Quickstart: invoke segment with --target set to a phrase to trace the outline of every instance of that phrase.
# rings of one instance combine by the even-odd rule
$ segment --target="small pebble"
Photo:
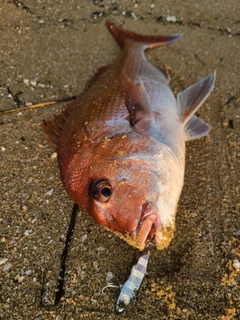
[[[9,260],[6,258],[2,258],[4,259],[0,259],[0,265],[5,263]]]
[[[167,15],[166,20],[169,22],[176,22],[177,20],[178,19],[174,16],[171,16]]]
[[[57,153],[55,152],[51,155],[51,159],[56,159],[57,157]]]
[[[54,190],[55,189],[50,189],[52,190],[49,190],[46,194],[50,196],[51,196]]]
[[[25,204],[22,208],[22,211],[25,212],[29,209],[28,208]]]
[[[109,271],[106,276],[106,282],[108,283],[114,276],[112,272],[110,271]]]
[[[6,148],[2,146],[1,145],[1,150],[4,151],[6,150]]]
[[[99,265],[97,261],[93,261],[93,267],[97,270],[99,267]]]
[[[134,19],[137,20],[138,19],[135,13],[133,11],[131,14]]]
[[[27,275],[31,274],[31,270],[30,269],[26,271],[25,274]]]
[[[35,80],[31,80],[30,83],[31,85],[35,86],[37,83],[37,81]]]
[[[81,238],[81,242],[84,242],[87,238],[87,234],[83,235]]]
[[[45,88],[47,86],[45,84],[39,83],[38,82],[38,86],[42,88]]]
[[[25,277],[23,276],[17,276],[17,279],[15,279],[19,282],[22,282]]]
[[[233,266],[236,270],[240,270],[240,263],[238,259],[234,259],[236,260],[233,260]]]
[[[30,236],[28,235],[34,231],[32,230],[31,228],[30,230],[26,230],[24,233],[25,236]]]

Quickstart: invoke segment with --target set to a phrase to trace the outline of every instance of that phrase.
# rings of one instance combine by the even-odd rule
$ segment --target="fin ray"
[[[74,102],[77,100],[79,101],[84,93],[91,88],[91,87],[97,80],[106,70],[109,66],[110,65],[106,65],[101,67],[100,67],[90,80],[87,83],[82,93],[78,96],[76,98],[71,104],[67,105],[66,109],[60,113],[58,114],[53,115],[53,119],[49,121],[49,120],[45,121],[45,119],[41,124],[41,126],[43,130],[47,135],[47,140],[48,142],[54,150],[57,150],[58,144],[58,139],[60,135],[62,129],[69,115],[70,115],[75,104]]]
[[[43,130],[46,134],[48,138],[47,139],[51,146],[54,150],[57,150],[58,140],[63,126],[71,112],[72,108],[72,104],[69,104],[65,110],[58,114],[54,115],[52,120],[46,120],[42,121],[41,126]]]
[[[184,128],[185,137],[185,141],[187,141],[195,139],[200,138],[208,134],[208,133],[211,129],[211,126],[201,119],[194,115],[193,115],[189,121],[186,124]]]
[[[183,123],[184,126],[199,108],[209,95],[213,89],[216,77],[216,72],[214,72],[214,73],[200,81],[197,84],[190,86],[182,92],[177,95],[177,101],[178,111]]]
[[[132,126],[134,126],[140,121],[143,119],[147,120],[154,121],[154,117],[151,111],[150,104],[145,87],[140,77],[139,79],[140,85],[141,86],[137,86],[126,74],[124,70],[121,75],[121,81],[122,91],[125,98],[125,103],[130,115],[130,122]]]

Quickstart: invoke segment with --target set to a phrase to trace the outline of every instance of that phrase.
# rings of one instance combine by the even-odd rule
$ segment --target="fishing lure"
[[[149,258],[149,251],[147,251],[144,255],[140,257],[136,265],[134,265],[131,271],[130,277],[129,278],[123,286],[122,285],[121,291],[116,304],[116,313],[122,313],[124,310],[135,296],[137,291],[139,288],[145,275]]]

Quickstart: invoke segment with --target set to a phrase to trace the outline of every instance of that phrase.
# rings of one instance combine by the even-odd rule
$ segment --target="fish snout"
[[[156,229],[159,224],[159,216],[157,207],[154,204],[150,203],[145,203],[142,207],[142,214],[136,229],[131,233],[131,236],[136,239],[136,246],[141,250],[145,249],[146,241],[150,240],[154,237]]]

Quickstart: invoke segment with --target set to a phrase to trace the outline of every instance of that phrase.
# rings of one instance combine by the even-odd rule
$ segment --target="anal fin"
[[[207,135],[211,128],[212,127],[201,119],[194,115],[186,124],[184,127],[185,141],[187,141],[203,137],[203,136]]]

